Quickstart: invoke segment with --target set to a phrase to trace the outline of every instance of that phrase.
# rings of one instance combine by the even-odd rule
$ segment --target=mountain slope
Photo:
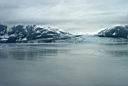
[[[57,40],[67,39],[73,36],[72,34],[62,31],[52,27],[46,26],[30,25],[16,25],[10,28],[8,28],[8,26],[0,24],[0,43],[17,43],[30,42],[34,42],[35,40],[39,42],[55,42]]]
[[[116,26],[113,26],[108,28],[104,28],[106,29],[100,31],[97,35],[100,37],[107,37],[120,38],[128,38],[128,25],[120,25]]]

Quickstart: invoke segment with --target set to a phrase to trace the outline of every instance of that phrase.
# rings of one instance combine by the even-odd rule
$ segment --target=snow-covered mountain
[[[54,42],[58,40],[62,40],[69,39],[72,37],[73,37],[73,35],[67,32],[62,31],[57,29],[53,27],[46,26],[34,25],[16,25],[9,28],[7,25],[4,25],[0,24],[0,43],[19,43],[28,42],[26,43],[31,42]]]
[[[62,42],[71,43],[88,43],[101,42],[106,40],[111,41],[108,39],[102,39],[98,37],[104,37],[121,38],[128,38],[128,25],[122,25],[114,26],[107,28],[104,29],[97,33],[97,36],[93,35],[89,36],[91,35],[74,35],[70,33],[60,30],[54,27],[49,26],[33,25],[15,25],[11,27],[8,27],[10,26],[0,24],[0,43],[43,43],[54,42],[58,43]],[[110,39],[113,40],[115,39]]]
[[[120,38],[128,38],[128,25],[115,25],[117,26],[112,26],[108,28],[104,28],[106,29],[100,31],[97,35],[100,37],[107,37]]]

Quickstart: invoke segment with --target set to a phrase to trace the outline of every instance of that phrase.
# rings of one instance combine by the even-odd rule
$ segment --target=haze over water
[[[127,83],[128,77],[128,43],[126,42],[116,42],[112,43],[86,43],[82,44],[80,43],[76,44],[72,43],[62,43],[42,44],[0,44],[0,86],[128,86],[128,81]]]

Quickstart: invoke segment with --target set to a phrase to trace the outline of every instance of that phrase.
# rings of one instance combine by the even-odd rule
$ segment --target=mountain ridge
[[[97,33],[97,36],[102,37],[106,37],[119,38],[126,38],[127,40],[128,36],[128,25],[115,25],[104,29]]]
[[[56,28],[48,26],[34,25],[15,25],[9,28],[7,25],[0,24],[0,43],[23,43],[32,42],[32,40],[35,40],[40,39],[40,42],[53,42],[57,40],[67,39],[73,36],[72,34],[64,31],[62,31]]]

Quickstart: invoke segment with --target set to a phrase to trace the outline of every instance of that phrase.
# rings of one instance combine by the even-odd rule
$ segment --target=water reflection
[[[66,49],[61,49],[57,48],[60,46],[54,45],[50,45],[49,47],[48,43],[46,46],[46,44],[40,45],[35,45],[29,44],[31,45],[14,45],[16,46],[12,45],[5,45],[0,48],[0,59],[5,59],[9,58],[7,59],[23,60],[40,60],[46,57],[50,57],[55,56],[59,53],[57,52],[62,52]]]
[[[124,57],[128,56],[128,51],[124,50],[120,51],[116,50],[116,51],[109,50],[111,51],[106,51],[107,54],[115,57]]]
[[[128,51],[127,46],[128,48],[128,43],[108,43],[100,45],[100,49],[102,49],[102,54],[106,55],[110,57],[124,57],[128,56]]]
[[[11,51],[9,52],[9,56],[13,57],[14,59],[21,60],[35,60],[43,58],[47,56],[50,56],[57,55],[58,50],[56,49],[43,49],[41,50],[37,50],[23,51],[25,50]]]
[[[6,51],[0,50],[0,59],[4,59],[8,58],[7,52]]]
[[[94,44],[88,44],[90,43],[86,44],[70,45],[71,46],[60,44],[62,45],[54,44],[43,44],[39,45],[29,44],[31,45],[26,44],[20,45],[21,44],[16,45],[10,44],[4,45],[0,45],[0,86],[52,86],[128,86],[128,81],[127,83],[128,77],[128,60],[126,60],[128,55],[128,50],[127,45],[114,45]],[[126,59],[122,59],[125,57],[126,57]],[[122,57],[120,58],[116,58],[118,57]]]

